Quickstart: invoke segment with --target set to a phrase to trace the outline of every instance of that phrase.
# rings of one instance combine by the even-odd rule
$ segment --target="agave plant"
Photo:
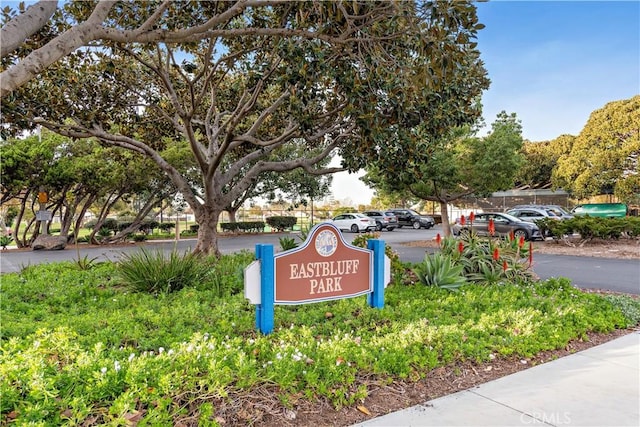
[[[463,274],[464,265],[453,263],[452,257],[441,253],[436,253],[432,254],[427,254],[423,262],[416,265],[413,270],[420,282],[426,286],[436,286],[451,290],[456,290],[467,282]]]
[[[3,250],[7,249],[7,246],[13,242],[13,237],[7,235],[4,235],[0,236],[0,246],[2,249]]]
[[[298,247],[298,244],[294,238],[290,237],[280,237],[279,240],[280,246],[283,251],[286,251]]]

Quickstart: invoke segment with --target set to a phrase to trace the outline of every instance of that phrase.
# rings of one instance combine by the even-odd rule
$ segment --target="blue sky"
[[[479,48],[492,82],[490,89],[483,96],[484,117],[488,126],[500,111],[515,112],[522,122],[524,138],[534,141],[551,140],[565,133],[577,135],[585,124],[591,112],[611,101],[630,98],[640,93],[640,1],[492,1],[477,4],[479,20],[487,26],[478,35]]]
[[[479,48],[492,85],[483,95],[483,116],[488,129],[501,110],[515,113],[522,123],[524,138],[533,141],[552,140],[563,134],[578,135],[593,111],[612,101],[630,98],[640,93],[640,1],[493,1],[477,4],[479,21],[486,26],[478,35]],[[351,200],[354,204],[369,203],[372,193],[355,175],[341,173],[334,176],[334,197],[338,200]]]

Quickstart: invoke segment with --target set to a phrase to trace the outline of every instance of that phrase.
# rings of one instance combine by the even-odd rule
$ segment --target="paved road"
[[[534,258],[534,272],[543,279],[554,277],[567,277],[578,287],[589,289],[605,289],[627,293],[640,294],[640,260],[615,259],[536,254]],[[140,246],[133,245],[108,248],[90,248],[82,249],[78,252],[71,247],[63,251],[14,251],[10,250],[0,253],[0,272],[16,272],[25,266],[46,262],[54,262],[77,259],[85,256],[99,260],[118,260],[123,254],[138,250]],[[382,239],[399,253],[401,260],[409,262],[419,262],[425,257],[425,248],[407,246],[403,244],[410,241],[434,239],[437,233],[441,231],[438,226],[430,230],[416,230],[404,228],[382,233]],[[257,243],[272,244],[279,248],[279,239],[283,234],[265,234],[248,236],[224,237],[219,240],[221,252],[230,253],[245,249],[253,250]],[[175,248],[180,252],[192,250],[196,240],[180,240],[163,242],[149,242],[144,246],[166,250]],[[356,234],[344,233],[344,239],[351,243]]]

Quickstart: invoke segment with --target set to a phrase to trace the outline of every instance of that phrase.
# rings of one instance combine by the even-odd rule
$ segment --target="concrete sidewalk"
[[[640,332],[634,332],[604,344],[486,383],[474,388],[429,401],[423,404],[357,424],[364,427],[377,426],[529,426],[534,425],[557,426],[640,426]]]

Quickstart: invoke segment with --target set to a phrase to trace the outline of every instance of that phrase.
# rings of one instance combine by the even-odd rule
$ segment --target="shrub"
[[[175,227],[175,223],[170,223],[166,222],[168,223],[162,223],[158,224],[158,227],[161,232],[170,233]]]
[[[141,251],[130,254],[125,254],[118,266],[119,276],[127,287],[132,291],[156,294],[174,292],[186,287],[193,287],[203,280],[208,273],[210,266],[201,258],[190,253],[180,254],[174,249],[168,256],[162,251],[151,252],[143,248]]]
[[[112,230],[106,227],[102,227],[98,230],[97,235],[100,241],[102,237],[103,238],[108,237],[112,235]]]
[[[274,216],[266,219],[266,223],[270,226],[278,231],[283,231],[287,229],[291,229],[297,222],[297,218],[293,216]]]
[[[137,234],[133,234],[131,237],[134,242],[143,242],[147,240],[148,238],[146,234],[142,233],[135,233]]]
[[[247,221],[243,222],[220,223],[222,231],[229,232],[239,232],[237,231],[246,232],[263,232],[265,227],[265,223],[261,221]]]
[[[614,305],[615,307],[619,309],[627,320],[628,321],[626,327],[632,327],[640,324],[640,300],[627,295],[606,295],[604,298]]]
[[[584,216],[577,216],[570,219],[560,221],[544,218],[546,219],[535,221],[542,231],[547,230],[554,239],[558,239],[575,233],[579,234],[582,239],[589,240],[594,238],[607,239],[632,238],[636,238],[640,236],[640,218],[636,217],[614,218],[607,218]]]
[[[112,218],[106,218],[102,224],[102,228],[105,228],[114,231],[118,230],[118,222],[116,219]]]

